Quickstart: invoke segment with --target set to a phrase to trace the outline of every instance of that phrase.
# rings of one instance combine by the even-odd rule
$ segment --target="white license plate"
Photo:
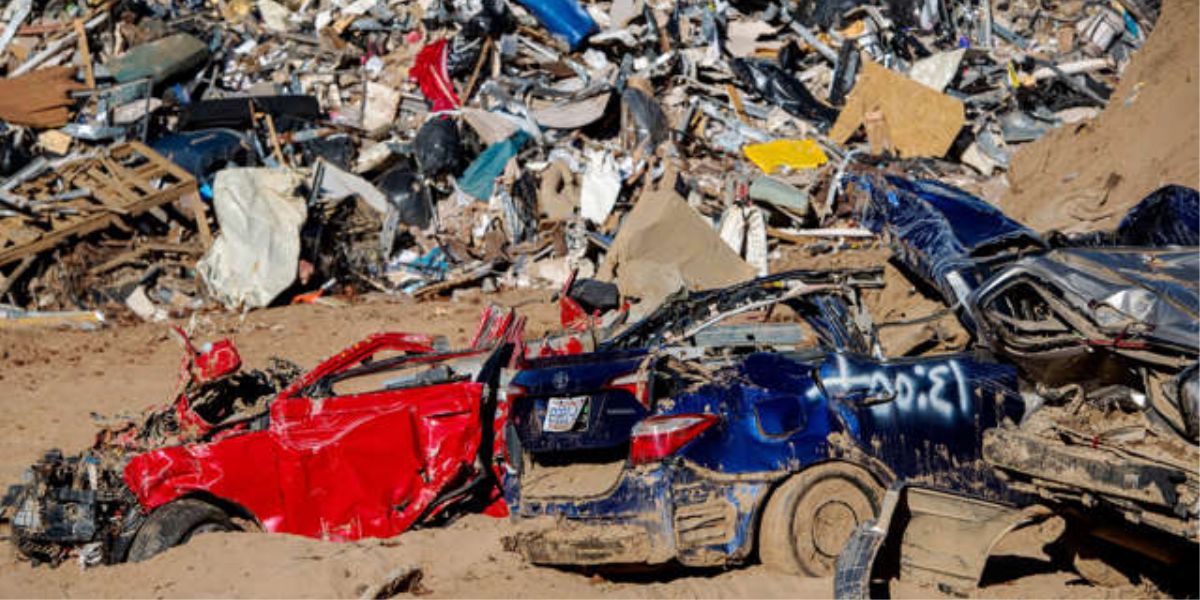
[[[549,399],[543,425],[543,432],[567,432],[573,429],[588,399],[587,395],[567,398],[553,398]]]

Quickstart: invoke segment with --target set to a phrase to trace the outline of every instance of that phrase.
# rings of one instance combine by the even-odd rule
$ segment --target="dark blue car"
[[[649,367],[653,350],[669,348],[675,356],[697,357],[712,353],[730,354],[765,349],[781,350],[816,345],[820,339],[862,352],[870,351],[869,335],[857,330],[840,297],[857,289],[882,286],[882,272],[878,268],[835,271],[788,271],[727,288],[693,293],[670,299],[650,315],[597,346],[594,352],[531,360],[512,379],[507,391],[511,424],[525,455],[548,456],[564,452],[618,449],[627,445],[632,427],[651,413]],[[790,311],[791,322],[746,322],[753,317],[768,314],[777,319]]]
[[[1052,552],[1097,586],[1128,585],[1131,575],[1148,576],[1166,584],[1177,573],[1189,580],[1178,595],[1195,596],[1194,566],[1200,553],[1200,338],[1200,192],[1173,184],[1155,191],[1132,208],[1113,231],[1036,234],[981,199],[943,184],[867,170],[847,177],[851,203],[862,209],[861,222],[886,238],[900,267],[917,283],[939,291],[947,307],[956,313],[977,347],[1016,366],[1029,408],[1024,418],[983,431],[982,462],[1002,476],[1011,494],[1024,494],[1026,514],[1041,510],[1061,523]],[[903,516],[892,523],[887,510],[878,523],[860,530],[839,569],[839,595],[872,595],[866,580],[886,579],[901,553],[903,578],[969,593],[981,575],[990,547],[1008,529],[991,527],[1008,519],[994,506],[929,492],[926,480],[919,477],[896,485],[887,504]],[[894,550],[879,553],[884,540]]]
[[[978,459],[982,432],[1005,418],[1019,418],[1022,409],[1013,368],[965,355],[890,361],[874,358],[875,344],[850,287],[834,286],[774,301],[789,304],[812,334],[808,344],[787,352],[706,352],[670,345],[554,360],[515,376],[511,412],[510,455],[525,455],[504,485],[515,516],[530,527],[516,538],[519,550],[534,563],[584,565],[679,562],[691,566],[722,566],[746,561],[757,547],[762,561],[784,571],[817,575],[830,574],[836,556],[855,525],[877,514],[884,490],[895,478],[918,478],[947,489],[969,489],[1001,502],[1007,494]],[[554,417],[555,379],[566,384],[561,397],[584,396],[587,415]],[[583,380],[603,392],[569,386]],[[710,306],[688,314],[720,315]]]

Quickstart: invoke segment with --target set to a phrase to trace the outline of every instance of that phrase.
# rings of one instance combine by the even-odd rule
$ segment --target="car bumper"
[[[543,498],[522,500],[514,514],[521,523],[522,532],[513,537],[516,548],[530,563],[576,565],[659,564],[675,559],[688,566],[721,566],[745,561],[752,548],[755,517],[775,475],[730,477],[675,461],[624,469],[614,487],[602,495],[583,498]]]

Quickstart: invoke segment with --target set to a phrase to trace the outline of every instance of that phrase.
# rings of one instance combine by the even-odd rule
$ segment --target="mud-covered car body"
[[[704,357],[675,357],[659,348],[643,361],[648,409],[624,439],[628,455],[608,488],[588,494],[532,492],[534,474],[520,473],[505,479],[506,495],[516,519],[529,529],[517,536],[517,547],[531,561],[549,564],[655,564],[675,560],[690,566],[732,565],[748,560],[755,546],[756,525],[766,500],[780,481],[818,465],[841,461],[859,466],[884,485],[896,478],[920,478],[947,489],[966,490],[1001,503],[1014,498],[978,460],[982,432],[1005,418],[1019,418],[1022,410],[1014,368],[965,355],[887,361],[872,357],[862,349],[874,346],[847,316],[855,313],[848,297],[830,292],[803,314],[825,334],[818,346],[795,352],[762,352]],[[841,546],[824,550],[835,555]]]
[[[1049,386],[1083,382],[1090,388],[1127,383],[1131,369],[1147,381],[1142,390],[1161,412],[1176,413],[1167,418],[1194,441],[1200,433],[1200,399],[1186,389],[1195,386],[1195,366],[1200,358],[1200,338],[1195,334],[1200,317],[1200,254],[1197,250],[1198,204],[1196,191],[1169,185],[1132,209],[1114,232],[1074,238],[1058,235],[1050,243],[980,199],[940,183],[910,180],[894,175],[856,176],[854,183],[865,190],[864,223],[887,236],[900,263],[924,283],[938,290],[947,304],[958,309],[960,319],[980,345],[1016,363],[1030,380]]]
[[[1197,373],[1200,356],[1200,251],[1197,232],[1200,201],[1196,191],[1169,185],[1133,208],[1114,231],[1073,237],[1058,235],[1045,241],[977,198],[944,185],[906,180],[895,176],[870,175],[854,179],[867,192],[863,221],[887,236],[901,263],[920,279],[942,292],[981,346],[1015,363],[1045,405],[1033,422],[988,433],[984,451],[991,463],[1018,476],[1016,483],[1045,496],[1092,503],[1095,495],[1109,508],[1184,538],[1196,540],[1200,498],[1196,442],[1200,432],[1200,384]],[[958,242],[967,231],[991,231],[973,244]]]
[[[509,421],[520,443],[522,452],[534,455],[619,448],[627,444],[632,427],[651,413],[648,365],[665,350],[676,356],[695,357],[716,352],[745,352],[757,349],[791,350],[804,341],[805,332],[795,323],[728,324],[747,311],[778,303],[790,305],[808,323],[810,332],[833,343],[865,353],[870,351],[873,340],[857,326],[846,306],[833,298],[844,290],[882,286],[882,272],[876,268],[835,271],[798,270],[783,272],[726,288],[677,295],[612,338],[599,343],[593,351],[525,360],[506,388]]]
[[[496,380],[512,353],[523,323],[512,315],[489,314],[471,349],[445,352],[440,341],[424,334],[378,333],[342,351],[301,376],[293,368],[236,411],[210,409],[239,403],[236,364],[214,380],[197,381],[197,363],[209,359],[207,351],[190,355],[185,376],[189,382],[173,404],[150,412],[142,421],[102,430],[93,449],[70,458],[55,450],[31,468],[25,484],[11,488],[5,502],[18,548],[32,559],[56,562],[77,553],[84,563],[125,561],[139,532],[158,510],[183,499],[203,501],[223,511],[240,526],[334,540],[392,536],[458,509],[504,511],[493,468]],[[211,387],[212,402],[199,406],[195,392]],[[232,343],[219,345],[236,356]]]
[[[1081,574],[1095,583],[1113,581],[1111,569],[1097,567],[1099,557],[1131,551],[1141,555],[1140,564],[1169,572],[1194,566],[1200,532],[1200,449],[1197,445],[1200,405],[1196,366],[1200,355],[1200,199],[1195,190],[1168,185],[1136,205],[1113,232],[1038,236],[978,198],[945,185],[867,173],[851,177],[851,194],[859,194],[864,224],[886,236],[900,265],[919,282],[939,291],[981,348],[1013,363],[1019,369],[1028,410],[1022,419],[1004,422],[983,432],[981,454],[987,466],[1003,476],[1010,491],[1027,494],[1066,525],[1064,533],[1054,539]],[[978,582],[991,547],[1023,514],[992,505],[929,491],[922,480],[899,481],[888,495],[899,508],[873,525],[859,527],[838,563],[838,597],[874,597],[867,581],[893,567],[876,556],[899,556],[899,571],[903,578],[968,594]]]

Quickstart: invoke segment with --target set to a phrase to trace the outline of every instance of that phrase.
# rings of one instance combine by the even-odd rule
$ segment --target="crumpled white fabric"
[[[236,168],[218,171],[214,183],[214,206],[221,233],[198,264],[199,274],[218,300],[230,308],[252,308],[266,306],[293,283],[296,277],[300,250],[300,230],[307,217],[305,201],[294,193],[302,178],[292,171],[263,168]]]
[[[596,224],[603,224],[611,212],[620,193],[621,187],[621,177],[618,167],[610,154],[603,152],[588,152],[587,157],[587,166],[581,184],[580,213],[582,217]]]

